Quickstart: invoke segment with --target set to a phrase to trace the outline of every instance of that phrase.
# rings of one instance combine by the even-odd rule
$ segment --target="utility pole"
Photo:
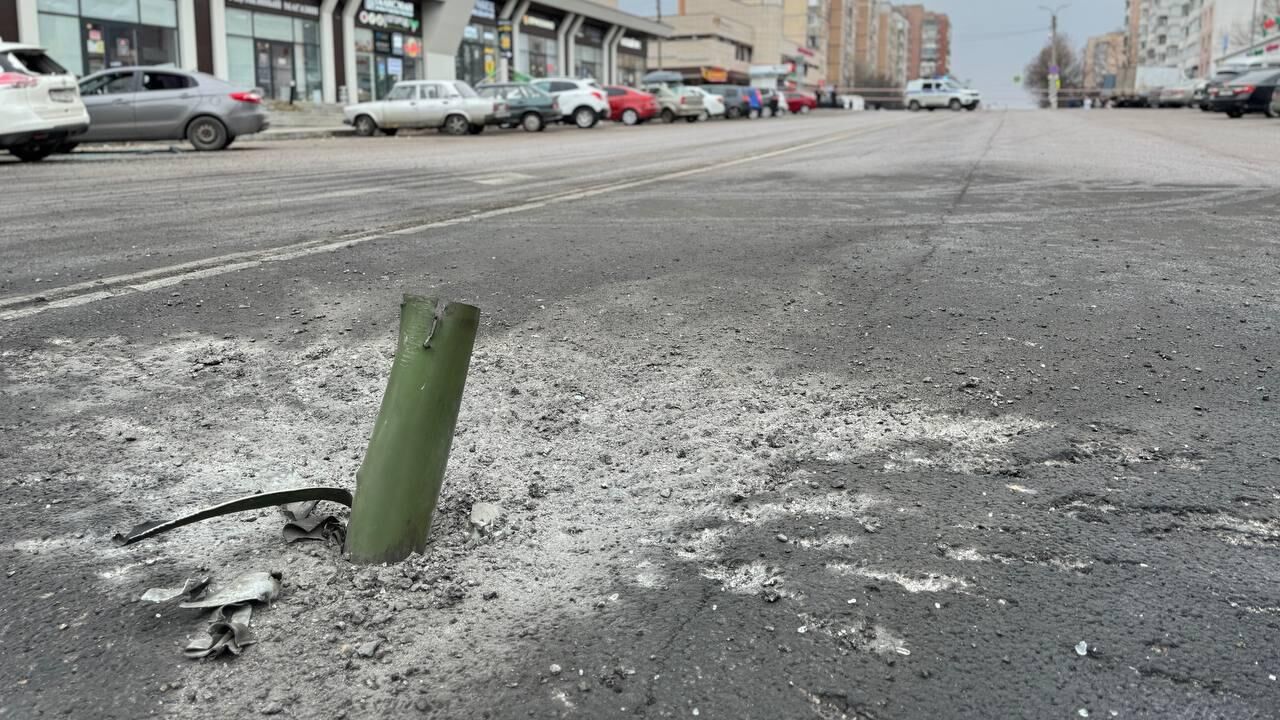
[[[663,48],[661,35],[657,39],[657,52],[658,70],[662,70],[664,66],[663,57]],[[656,19],[658,23],[661,23],[663,18],[662,11],[662,0],[655,0],[655,2],[657,13]]]
[[[1051,63],[1048,75],[1048,92],[1050,108],[1054,110],[1058,109],[1058,93],[1060,82],[1060,72],[1057,43],[1058,13],[1071,5],[1067,3],[1053,8],[1041,5],[1040,8],[1051,14]]]

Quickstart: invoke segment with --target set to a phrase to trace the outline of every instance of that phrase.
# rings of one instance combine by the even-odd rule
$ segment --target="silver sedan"
[[[74,142],[175,140],[186,139],[198,150],[219,150],[225,148],[238,136],[259,132],[270,126],[260,95],[253,91],[235,87],[211,75],[168,68],[142,67],[121,67],[100,71],[80,80],[80,92],[90,118],[89,131],[74,138]]]

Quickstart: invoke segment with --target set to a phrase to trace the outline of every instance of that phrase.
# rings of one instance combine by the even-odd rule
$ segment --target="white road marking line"
[[[188,281],[201,279],[258,267],[263,265],[337,250],[376,240],[469,223],[508,214],[525,211],[715,171],[772,158],[848,139],[869,131],[883,129],[887,126],[873,126],[839,133],[812,141],[753,155],[636,180],[625,181],[545,196],[514,205],[403,228],[341,238],[335,241],[310,240],[265,251],[246,251],[98,280],[79,283],[41,292],[0,300],[0,308],[37,302],[42,298],[85,290],[95,291],[51,300],[33,305],[0,312],[0,321],[12,321],[40,314],[48,310],[84,305],[115,297],[154,290]],[[140,283],[136,281],[164,275],[169,275]]]
[[[517,172],[506,172],[476,176],[466,177],[462,178],[463,180],[479,184],[496,186],[514,184],[533,179],[533,176]]]

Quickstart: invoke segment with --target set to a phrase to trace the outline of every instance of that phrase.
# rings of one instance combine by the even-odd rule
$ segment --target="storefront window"
[[[618,57],[618,81],[625,86],[638,87],[646,71],[645,56],[619,52]]]
[[[407,6],[403,3],[397,4],[373,3],[374,7],[381,8],[385,13],[361,13],[360,21],[375,24],[374,28],[356,27],[355,37],[358,102],[383,99],[398,81],[418,79],[422,76],[422,45],[420,37],[416,33],[417,21],[402,14],[388,14],[391,9],[400,13],[411,12],[417,14],[416,6]],[[403,32],[394,28],[413,28],[414,32]],[[372,4],[366,0],[363,7],[369,8]]]
[[[558,44],[556,40],[534,35],[525,34],[520,38],[519,53],[517,60],[517,70],[533,77],[542,77],[553,76],[557,74]]]
[[[601,78],[604,64],[604,54],[602,48],[578,45],[575,49],[575,73],[577,77],[597,79]]]
[[[229,80],[233,83],[260,88],[265,96],[282,101],[295,100],[317,102],[322,101],[322,79],[317,22],[291,16],[229,8],[226,17]]]
[[[102,69],[127,65],[175,65],[178,61],[176,0],[37,0],[41,36],[52,57],[61,64],[79,74],[88,74]]]
[[[472,24],[465,27],[456,60],[456,77],[473,85],[477,85],[494,76],[496,72],[497,46],[497,35],[495,26]]]

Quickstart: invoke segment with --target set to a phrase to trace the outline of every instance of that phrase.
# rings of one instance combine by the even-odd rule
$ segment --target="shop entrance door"
[[[456,76],[474,86],[481,83],[486,77],[484,58],[484,46],[479,43],[463,41],[460,46],[456,64]]]
[[[294,76],[293,61],[293,44],[285,42],[256,40],[256,82],[267,97],[285,101],[289,100],[290,92],[290,84]]]

